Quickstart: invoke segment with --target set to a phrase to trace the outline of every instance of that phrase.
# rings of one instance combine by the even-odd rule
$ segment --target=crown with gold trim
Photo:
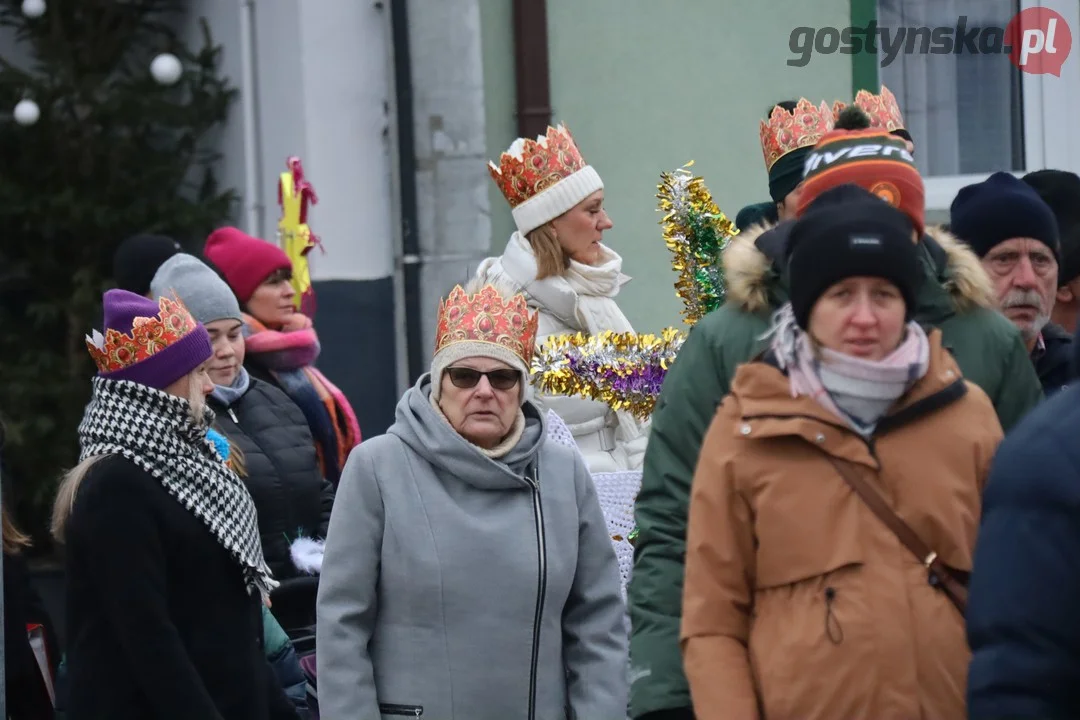
[[[524,234],[562,215],[603,187],[603,182],[596,170],[586,163],[568,129],[561,123],[558,127],[548,127],[546,134],[534,140],[519,138],[501,156],[498,165],[489,161],[488,168],[492,178],[508,202],[519,231]]]
[[[162,297],[158,301],[159,314],[151,317],[138,316],[133,319],[130,335],[111,328],[107,329],[104,335],[95,329],[86,339],[86,345],[100,373],[112,373],[124,370],[155,355],[186,337],[199,326],[181,300]]]
[[[866,113],[870,120],[870,127],[890,132],[900,129],[905,129],[904,120],[897,101],[892,92],[882,84],[880,94],[876,95],[864,89],[860,90],[855,96],[854,104]],[[847,105],[837,100],[833,105],[834,121]]]
[[[516,207],[587,166],[568,129],[562,123],[557,127],[548,127],[546,134],[535,139],[519,139],[506,151],[501,154],[499,165],[489,161],[489,172],[512,208]]]
[[[524,295],[518,294],[507,300],[493,285],[486,285],[470,296],[459,284],[440,302],[435,347],[435,354],[453,344],[461,342],[477,342],[494,344],[508,350],[523,361],[526,367],[530,366],[535,347],[539,317],[537,312],[530,313]]]
[[[800,98],[794,110],[790,112],[779,106],[774,107],[767,121],[760,121],[760,138],[767,173],[781,157],[797,149],[815,145],[822,137],[833,129],[834,119],[832,111],[824,101],[818,107],[805,98]]]

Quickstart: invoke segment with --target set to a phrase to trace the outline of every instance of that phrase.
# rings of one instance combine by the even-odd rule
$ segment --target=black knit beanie
[[[788,249],[788,268],[791,304],[797,324],[806,331],[811,312],[818,299],[834,284],[850,277],[865,276],[886,278],[897,287],[905,302],[907,320],[914,315],[920,273],[917,246],[913,239],[913,226],[908,216],[869,192],[851,185],[843,185],[824,193],[792,227]],[[833,193],[844,196],[834,203]]]
[[[768,174],[769,189],[770,195],[776,203],[782,202],[799,184],[803,178],[804,166],[806,158],[813,149],[813,146],[804,146],[791,151],[779,158],[773,165]]]
[[[1032,172],[1021,179],[1033,188],[1050,208],[1057,220],[1061,253],[1059,264],[1058,285],[1063,286],[1080,276],[1080,176],[1072,172],[1049,169]]]
[[[950,226],[952,233],[969,245],[981,259],[994,247],[1011,238],[1031,238],[1043,242],[1052,252],[1059,265],[1061,261],[1060,245],[1056,218],[1050,208],[1031,186],[1007,172],[997,172],[981,183],[966,186],[959,191],[950,208]]]
[[[753,225],[767,223],[772,224],[776,224],[778,220],[777,208],[774,202],[768,201],[749,205],[741,209],[736,215],[735,222],[737,229],[743,231]]]
[[[151,283],[157,271],[163,263],[175,254],[182,252],[180,244],[171,238],[158,235],[140,234],[125,239],[116,250],[113,259],[113,278],[118,288],[143,296],[149,294]]]

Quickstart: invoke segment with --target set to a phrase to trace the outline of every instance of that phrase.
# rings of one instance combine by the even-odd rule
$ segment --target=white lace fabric
[[[618,561],[624,599],[632,568],[634,549],[628,538],[634,529],[634,504],[640,488],[642,474],[639,470],[592,474],[593,481]],[[554,411],[549,410],[547,414],[548,439],[571,448],[580,453],[568,427]]]

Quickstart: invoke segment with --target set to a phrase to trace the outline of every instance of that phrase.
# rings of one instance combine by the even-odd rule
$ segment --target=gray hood
[[[416,384],[405,393],[397,405],[395,422],[387,432],[398,437],[419,456],[423,458],[441,474],[446,474],[483,490],[522,489],[522,476],[527,468],[538,456],[546,437],[542,414],[532,402],[527,401],[521,406],[525,419],[525,428],[519,441],[504,457],[494,460],[482,454],[477,447],[465,440],[430,403],[431,377],[429,372],[420,377]]]

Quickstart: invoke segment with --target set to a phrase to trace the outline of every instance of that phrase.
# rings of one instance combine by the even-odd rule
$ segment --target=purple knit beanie
[[[113,289],[104,293],[104,334],[97,331],[86,338],[87,346],[98,367],[100,377],[116,380],[127,380],[161,390],[187,375],[212,356],[212,345],[206,329],[194,320],[181,301],[163,297],[156,302],[125,290]]]

